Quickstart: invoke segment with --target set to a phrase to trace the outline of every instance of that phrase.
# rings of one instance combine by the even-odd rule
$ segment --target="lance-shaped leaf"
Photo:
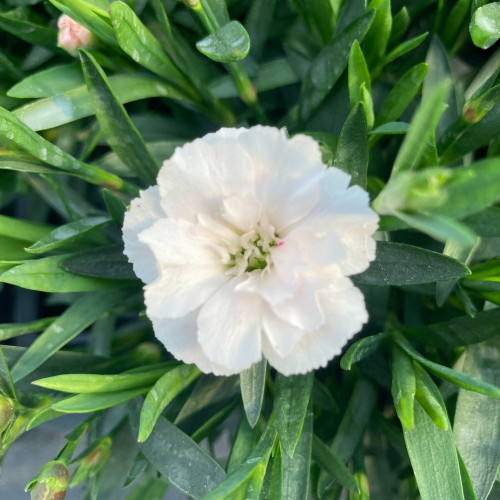
[[[383,332],[376,335],[365,337],[357,341],[351,345],[342,357],[340,361],[340,365],[343,370],[350,370],[353,364],[365,358],[377,350],[382,344],[388,336],[385,332]]]
[[[124,107],[119,101],[113,91],[102,69],[91,54],[83,49],[80,53],[84,75],[88,87],[91,100],[98,120],[105,137],[113,150],[136,174],[146,185],[155,184],[158,168],[156,162],[148,150],[142,138],[134,125],[131,121]]]
[[[414,425],[414,402],[416,387],[416,380],[411,358],[410,358],[397,347],[393,347],[392,352],[392,385],[391,390],[395,407],[399,418],[404,428],[408,429],[412,429]]]
[[[469,27],[472,40],[475,45],[483,49],[487,49],[493,45],[500,37],[500,2],[492,2],[478,8],[474,13]]]
[[[263,358],[260,362],[256,363],[249,368],[240,373],[240,383],[241,393],[245,411],[249,424],[253,428],[256,424],[260,415],[264,393],[265,385],[265,381],[267,362]]]
[[[314,379],[314,371],[304,375],[297,375],[285,376],[279,373],[277,374],[275,384],[275,390],[274,409],[276,416],[276,425],[280,442],[284,451],[289,457],[293,457],[295,448],[301,435],[303,425],[312,390]]]

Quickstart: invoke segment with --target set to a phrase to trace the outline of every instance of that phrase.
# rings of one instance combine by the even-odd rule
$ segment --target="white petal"
[[[242,195],[254,192],[254,174],[248,154],[236,141],[227,139],[209,143],[202,139],[198,139],[177,149],[172,157],[164,162],[158,176],[162,207],[169,217],[196,222],[199,213],[210,214],[213,218],[220,212],[224,200],[237,194]]]
[[[262,301],[257,295],[244,292],[236,292],[235,287],[245,278],[244,277],[234,278],[217,291],[202,307],[198,319],[198,339],[204,353],[212,361],[231,370],[242,371],[261,359],[261,331],[260,320]]]
[[[266,308],[263,314],[263,323],[262,321],[263,332],[271,346],[278,356],[283,357],[288,356],[297,343],[306,333],[306,332],[277,317],[271,310],[270,308]]]
[[[196,310],[181,318],[171,319],[152,319],[153,326],[156,337],[175,358],[189,364],[196,364],[199,369],[206,373],[213,373],[219,376],[225,376],[237,373],[237,371],[231,371],[209,360],[204,354],[197,340],[197,316],[200,310]]]
[[[318,329],[303,336],[288,356],[281,357],[264,335],[262,347],[264,355],[272,366],[285,375],[305,373],[318,368],[326,366],[329,360],[341,353],[343,347],[352,336],[359,331],[368,318],[362,293],[352,285],[344,290],[336,290],[328,289],[320,292],[320,302],[326,316],[325,324]]]
[[[149,283],[155,280],[158,275],[157,264],[154,256],[149,247],[138,239],[138,235],[153,224],[157,219],[165,216],[160,204],[160,196],[158,186],[154,186],[140,192],[140,196],[132,200],[130,209],[125,214],[123,229],[123,239],[125,246],[125,253],[133,265],[134,271],[139,278],[145,283]]]
[[[257,200],[254,195],[240,196],[242,195],[229,198],[223,201],[224,211],[221,213],[223,218],[244,233],[254,229],[261,218],[262,210],[262,203]]]
[[[324,323],[325,317],[318,298],[318,294],[320,283],[312,280],[308,280],[302,277],[301,282],[295,295],[282,303],[270,306],[275,315],[281,319],[302,330],[307,331],[311,331],[317,328]]]
[[[202,304],[217,290],[224,285],[229,278],[215,268],[207,266],[191,266],[171,266],[163,269],[159,278],[154,282],[145,286],[145,300],[148,317],[165,318],[179,318],[196,309]]]

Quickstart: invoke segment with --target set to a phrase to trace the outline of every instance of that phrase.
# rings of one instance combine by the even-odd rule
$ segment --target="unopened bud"
[[[93,45],[95,41],[94,35],[89,30],[78,23],[68,16],[64,14],[58,19],[58,46],[70,53],[75,53],[76,50],[81,47],[87,47]]]
[[[5,430],[12,421],[13,413],[13,407],[8,399],[0,395],[0,434]]]
[[[65,464],[59,461],[51,461],[44,466],[34,480],[28,485],[28,490],[34,483],[34,487],[31,491],[31,500],[64,500],[68,484],[69,472]]]
[[[139,364],[150,364],[157,363],[161,361],[161,348],[156,344],[152,342],[144,342],[139,344],[134,351],[134,353],[136,360]]]
[[[112,441],[111,437],[107,436],[102,438],[91,448],[76,460],[79,464],[72,477],[70,482],[70,486],[73,487],[79,484],[86,479],[99,473],[104,467],[111,455],[111,447]]]

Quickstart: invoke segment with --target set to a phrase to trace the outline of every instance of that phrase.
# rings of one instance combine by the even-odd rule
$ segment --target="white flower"
[[[285,375],[303,373],[325,365],[367,321],[364,297],[347,276],[364,271],[375,256],[375,243],[372,236],[377,227],[378,216],[368,207],[368,194],[358,186],[349,187],[350,177],[339,169],[324,166],[318,144],[308,136],[297,135],[290,139],[277,128],[258,126],[248,129],[222,129],[177,149],[172,157],[163,164],[158,176],[158,185],[145,190],[133,202],[125,217],[123,232],[126,253],[136,273],[145,283],[145,302],[156,336],[175,357],[187,363],[194,363],[203,371],[223,375],[238,373],[265,357],[272,366]]]
[[[86,28],[65,14],[64,14],[59,17],[57,25],[58,27],[58,46],[71,53],[73,53],[80,47],[91,46],[95,41],[94,35]]]

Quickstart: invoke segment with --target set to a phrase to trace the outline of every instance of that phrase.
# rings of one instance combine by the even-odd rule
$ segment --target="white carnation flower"
[[[187,363],[194,363],[203,371],[223,375],[238,373],[265,357],[272,366],[285,375],[303,373],[324,366],[367,321],[364,297],[347,276],[364,271],[375,256],[375,242],[372,236],[377,227],[378,216],[368,207],[368,194],[358,186],[349,187],[350,177],[339,169],[324,166],[317,142],[301,134],[289,139],[284,131],[269,127],[257,126],[249,129],[223,129],[178,148],[170,159],[165,161],[158,175],[158,185],[145,190],[133,202],[125,217],[123,232],[126,253],[138,277],[145,282],[145,302],[156,336],[175,357]]]

